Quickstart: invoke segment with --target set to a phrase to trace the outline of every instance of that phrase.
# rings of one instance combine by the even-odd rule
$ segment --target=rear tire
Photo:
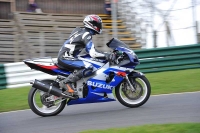
[[[36,88],[33,88],[33,86],[30,90],[28,97],[28,103],[31,110],[36,114],[40,116],[46,117],[47,116],[54,116],[58,114],[65,108],[66,104],[66,100],[61,99],[59,100],[63,100],[62,102],[58,104],[58,106],[47,107],[47,105],[43,105],[46,103],[41,100],[46,98],[43,96],[46,95],[47,95],[48,98],[48,94]],[[50,80],[42,80],[42,82],[48,83],[52,83],[54,81]],[[39,92],[40,97],[37,98],[36,95]],[[50,97],[55,97],[52,95],[50,95]],[[37,103],[38,103],[40,104],[38,106]],[[42,102],[40,103],[38,102]],[[43,107],[40,107],[41,106]]]
[[[150,84],[148,80],[145,76],[141,76],[139,77],[129,77],[129,79],[132,85],[135,83],[136,85],[136,92],[132,92],[132,91],[124,88],[126,87],[122,85],[124,84],[123,82],[119,85],[117,86],[115,90],[116,96],[119,102],[123,105],[127,107],[134,108],[141,106],[145,103],[146,103],[150,96],[151,92],[151,88]],[[136,93],[138,92],[139,94]]]

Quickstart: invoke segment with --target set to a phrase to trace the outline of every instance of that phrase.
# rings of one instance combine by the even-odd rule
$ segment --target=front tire
[[[58,114],[65,108],[66,104],[66,100],[62,98],[58,97],[55,96],[50,94],[50,95],[45,92],[42,91],[36,88],[34,88],[32,87],[29,93],[28,98],[28,102],[29,106],[34,113],[40,116],[46,117],[47,116],[54,116]],[[48,83],[50,83],[49,84],[53,82],[52,80],[43,80],[43,82]],[[57,102],[58,104],[55,103]]]
[[[117,86],[115,90],[116,96],[119,102],[123,105],[127,107],[134,108],[141,106],[146,103],[150,96],[151,92],[151,88],[150,84],[148,80],[145,76],[141,76],[139,77],[129,77],[129,79],[132,85],[135,86],[136,90],[135,92],[134,92],[129,89],[127,89],[127,83],[125,81],[121,83],[121,84]]]

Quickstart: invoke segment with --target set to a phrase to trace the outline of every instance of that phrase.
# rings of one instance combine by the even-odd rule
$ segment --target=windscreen
[[[129,50],[129,46],[124,43],[116,38],[112,38],[106,45],[110,48],[113,49],[117,49],[115,48],[121,47],[128,48]]]

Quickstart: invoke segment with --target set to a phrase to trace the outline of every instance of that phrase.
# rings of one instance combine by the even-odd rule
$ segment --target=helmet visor
[[[100,22],[95,22],[97,21],[93,22],[93,26],[94,26],[98,27],[95,29],[100,33],[102,30],[102,23]]]

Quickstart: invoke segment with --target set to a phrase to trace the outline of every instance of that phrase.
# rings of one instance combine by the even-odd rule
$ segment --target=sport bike
[[[34,113],[40,116],[53,116],[58,114],[65,108],[66,104],[71,105],[89,103],[93,103],[106,102],[118,100],[121,104],[127,107],[133,108],[138,107],[146,103],[150,96],[151,90],[150,84],[148,80],[143,73],[134,70],[137,65],[139,64],[139,60],[137,56],[126,44],[115,38],[112,38],[106,45],[111,49],[112,49],[116,56],[116,61],[112,62],[106,60],[93,58],[88,54],[77,56],[78,59],[92,64],[94,68],[92,75],[88,77],[84,77],[75,83],[73,83],[73,87],[77,90],[77,95],[68,95],[62,92],[66,91],[59,86],[59,82],[67,77],[71,73],[74,71],[67,68],[64,68],[56,63],[54,63],[51,57],[37,58],[30,59],[24,60],[24,63],[32,69],[38,70],[51,75],[55,75],[55,79],[37,80],[31,81],[32,87],[30,90],[28,97],[28,102],[31,109]]]

